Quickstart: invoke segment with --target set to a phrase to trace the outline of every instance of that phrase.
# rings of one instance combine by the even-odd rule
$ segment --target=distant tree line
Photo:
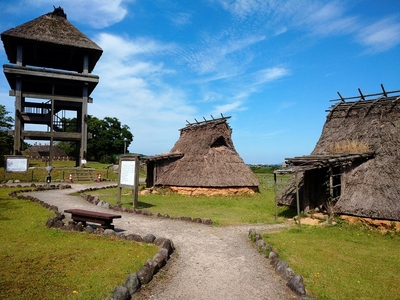
[[[13,123],[14,121],[12,117],[8,116],[9,112],[6,109],[4,105],[0,105],[0,160],[1,158],[0,164],[3,168],[5,161],[4,156],[12,154],[13,146],[13,137],[9,135],[8,134],[8,130],[12,128],[13,127]]]
[[[269,165],[265,166],[250,166],[251,170],[255,173],[266,173],[271,174],[276,170],[281,169],[281,166],[279,165]]]
[[[128,153],[127,149],[133,140],[133,136],[128,125],[122,125],[120,121],[117,118],[107,117],[101,120],[96,117],[89,115],[87,120],[88,130],[88,134],[92,136],[92,138],[88,139],[87,148],[87,154],[86,159],[90,161],[97,161],[103,163],[115,163],[118,159],[118,155],[125,153]],[[78,151],[74,142],[58,142],[57,146],[69,156],[75,156],[76,151]],[[74,131],[77,125],[77,121],[74,117],[73,119],[64,118],[62,121],[65,126],[63,126],[65,131]]]

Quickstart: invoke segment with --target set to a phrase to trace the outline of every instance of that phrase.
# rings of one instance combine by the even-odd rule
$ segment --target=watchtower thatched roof
[[[394,220],[400,220],[400,100],[399,91],[385,92],[382,85],[383,92],[370,99],[360,91],[360,96],[351,102],[341,97],[338,103],[332,106],[328,114],[321,136],[314,149],[309,157],[314,158],[332,156],[347,158],[353,157],[359,161],[348,160],[342,176],[341,189],[341,195],[334,207],[335,213],[374,218]],[[287,199],[293,198],[293,190],[281,196],[280,203],[287,203]],[[341,149],[340,145],[353,144],[353,153],[349,153],[349,149]],[[294,164],[299,163],[301,158],[293,159]],[[306,165],[306,160],[302,161]]]
[[[17,59],[17,47],[21,45],[24,49],[23,54],[23,64],[27,65],[82,72],[83,66],[83,55],[89,55],[89,72],[91,72],[102,54],[102,49],[95,43],[68,21],[66,15],[61,7],[57,7],[51,12],[11,29],[4,31],[1,36],[8,59],[12,63],[16,63]]]
[[[236,151],[231,138],[231,129],[227,122],[228,117],[221,118],[194,123],[190,123],[185,127],[180,130],[180,137],[166,157],[173,155],[176,157],[170,163],[164,164],[163,171],[156,175],[155,185],[185,187],[215,188],[244,187],[258,190],[259,183],[256,177],[248,166],[244,162]],[[157,156],[147,160],[150,161],[157,159]]]

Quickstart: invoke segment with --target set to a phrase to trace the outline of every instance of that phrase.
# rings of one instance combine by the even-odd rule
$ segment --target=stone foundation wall
[[[254,194],[259,191],[257,187],[245,187],[223,188],[213,188],[191,187],[182,187],[170,186],[172,187],[167,187],[173,192],[174,192],[185,195],[199,195],[214,196],[219,195],[228,196],[233,195],[250,194]]]

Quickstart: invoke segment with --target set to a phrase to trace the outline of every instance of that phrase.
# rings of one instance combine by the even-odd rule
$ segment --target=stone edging
[[[70,231],[85,232],[89,234],[100,234],[106,236],[114,236],[118,238],[138,242],[151,243],[161,248],[159,250],[152,259],[148,259],[145,264],[141,267],[137,273],[130,273],[126,279],[124,285],[115,287],[112,298],[107,298],[107,300],[128,300],[139,290],[141,286],[149,283],[162,267],[164,267],[175,249],[173,242],[169,239],[161,237],[157,237],[152,234],[148,234],[143,237],[137,234],[130,234],[126,235],[121,232],[116,232],[111,229],[105,229],[98,227],[95,229],[89,225],[85,227],[79,222],[69,221],[67,225],[62,221],[65,217],[64,214],[60,213],[57,206],[50,205],[39,199],[31,196],[17,195],[20,193],[35,191],[40,191],[71,188],[70,185],[53,185],[49,187],[40,186],[35,189],[20,190],[9,193],[9,196],[19,199],[29,200],[39,204],[51,211],[54,211],[55,215],[54,217],[47,220],[46,227],[51,228],[57,228],[61,230]],[[36,186],[30,185],[31,188]]]
[[[167,214],[162,215],[161,213],[154,214],[147,210],[134,209],[134,208],[121,207],[119,204],[114,206],[102,200],[97,196],[93,196],[85,193],[88,192],[103,189],[111,188],[115,188],[117,185],[110,185],[112,186],[94,187],[78,191],[83,198],[87,201],[95,205],[101,206],[112,210],[120,212],[140,214],[146,216],[150,217],[154,216],[158,218],[162,218],[192,222],[207,225],[212,225],[212,220],[210,219],[192,218],[188,216],[178,217],[171,217]]]
[[[293,269],[289,267],[288,263],[285,262],[279,259],[279,254],[273,251],[272,246],[268,244],[263,240],[262,236],[255,231],[255,229],[250,229],[248,234],[249,238],[253,241],[259,252],[263,254],[270,260],[270,264],[274,267],[276,273],[280,275],[287,283],[287,286],[293,291],[300,296],[299,300],[315,300],[315,298],[311,296],[306,294],[306,290],[304,285],[302,276],[295,273]]]

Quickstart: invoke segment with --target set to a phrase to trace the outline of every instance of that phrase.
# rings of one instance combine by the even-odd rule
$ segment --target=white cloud
[[[94,41],[105,50],[93,72],[100,76],[100,81],[93,94],[94,102],[90,107],[90,113],[100,118],[107,116],[117,117],[122,123],[128,125],[135,138],[131,151],[137,151],[147,154],[154,154],[169,150],[173,145],[177,136],[178,129],[184,126],[185,119],[194,114],[196,110],[194,106],[188,103],[186,91],[179,87],[167,83],[165,76],[173,74],[174,70],[166,68],[163,62],[156,62],[160,55],[172,46],[150,39],[128,39],[122,36],[102,33]],[[170,145],[168,149],[164,149],[165,145]]]
[[[361,29],[357,35],[357,39],[359,43],[367,47],[367,53],[377,53],[385,51],[392,48],[396,46],[400,43],[400,23],[394,17],[390,17],[378,21]]]
[[[16,7],[20,7],[20,9],[28,7],[31,8],[39,8],[44,12],[43,14],[53,11],[53,6],[62,7],[67,15],[68,20],[90,25],[95,28],[104,28],[119,22],[124,19],[128,12],[127,7],[128,3],[134,2],[134,0],[86,0],[82,1],[60,0],[56,1],[52,0],[22,0],[18,2],[12,1],[12,5],[8,6],[10,10]]]
[[[115,0],[110,1],[108,0],[90,0],[80,1],[79,5],[70,1],[64,0],[64,8],[67,14],[71,10],[71,20],[75,20],[81,23],[85,23],[95,28],[105,28],[121,21],[124,19],[128,12],[126,4],[133,1]]]
[[[238,0],[234,1],[226,0],[217,0],[222,7],[226,10],[239,17],[243,18],[254,14],[266,9],[271,6],[275,7],[275,1],[261,0]]]
[[[258,71],[254,74],[255,76],[255,84],[262,84],[277,80],[283,77],[287,76],[291,74],[289,69],[281,67],[272,67],[270,68],[266,68]]]
[[[341,2],[334,1],[320,7],[316,7],[313,11],[309,11],[309,13],[305,20],[305,22],[308,26],[312,33],[324,36],[331,35],[348,34],[356,30],[359,26],[359,21],[357,17],[345,15],[345,8]]]
[[[195,72],[201,75],[213,73],[221,74],[223,75],[215,75],[212,77],[220,77],[224,78],[238,72],[237,70],[244,64],[248,62],[251,57],[250,53],[243,54],[243,51],[256,44],[264,40],[266,36],[251,35],[241,38],[232,37],[232,35],[225,32],[225,33],[216,34],[215,36],[205,36],[200,45],[193,49],[189,48],[189,52],[181,54],[183,58]],[[239,55],[242,59],[237,59]]]
[[[224,104],[215,106],[215,107],[212,114],[214,115],[218,115],[221,113],[225,115],[233,111],[240,111],[248,109],[242,106],[242,101],[235,101],[233,102]]]
[[[105,33],[100,33],[96,38],[97,43],[101,46],[104,52],[111,52],[114,56],[109,58],[114,59],[114,58],[121,59],[128,59],[133,56],[140,55],[147,55],[162,54],[168,52],[173,51],[175,47],[173,44],[167,44],[156,41],[149,38],[144,37],[140,37],[132,38],[128,36],[121,36]]]
[[[170,21],[175,25],[175,26],[180,27],[191,23],[192,15],[191,13],[185,12],[179,12],[181,13],[171,14],[169,16]]]

